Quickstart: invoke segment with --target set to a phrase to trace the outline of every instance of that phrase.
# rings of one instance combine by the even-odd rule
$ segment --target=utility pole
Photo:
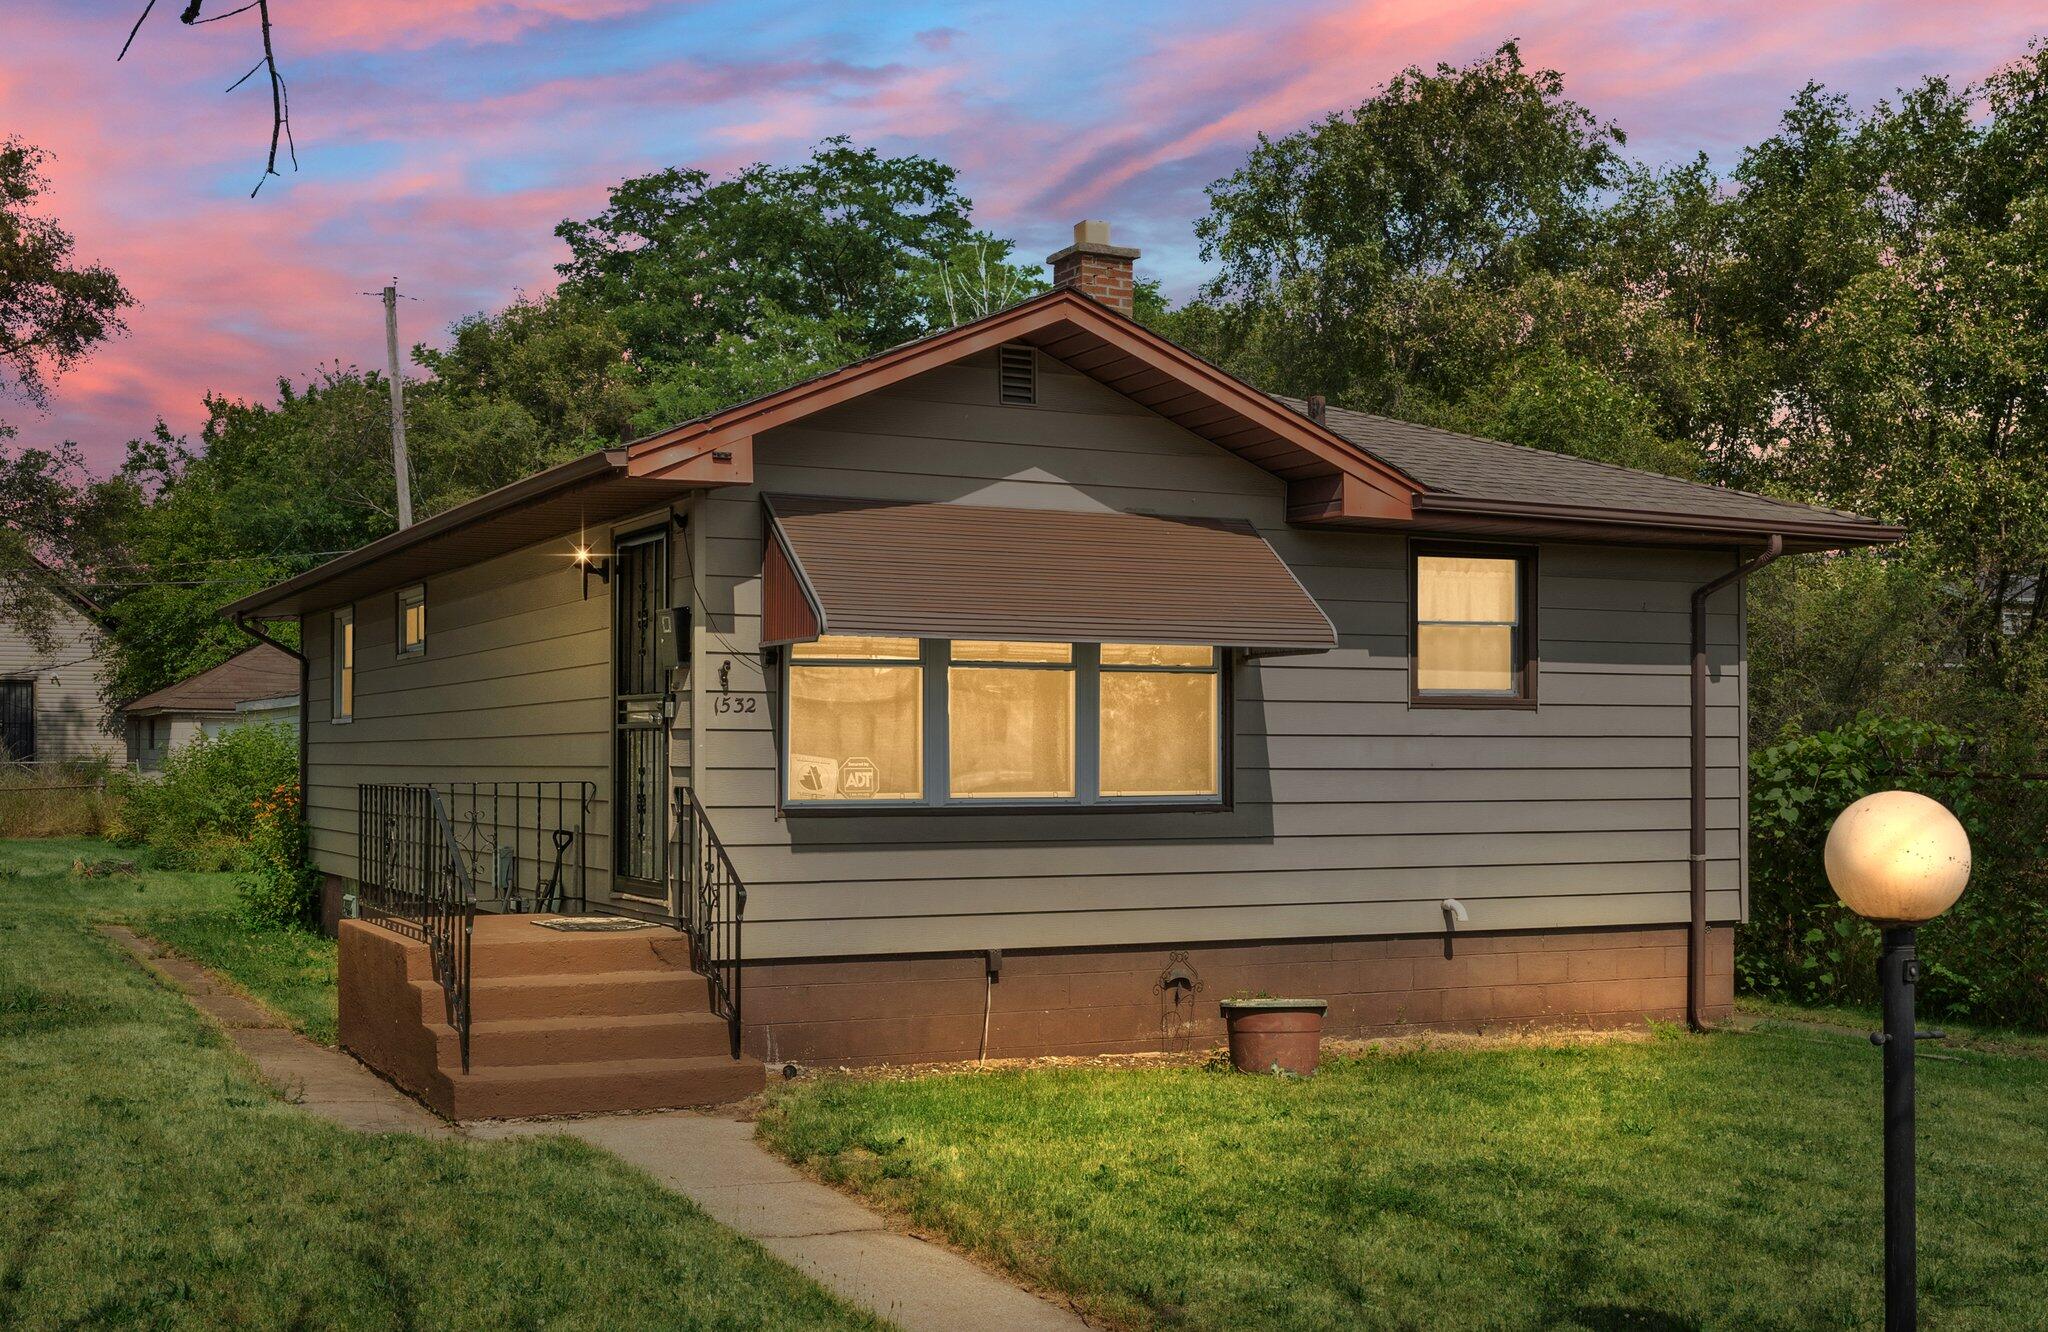
[[[383,288],[382,295],[385,313],[391,408],[392,447],[397,499],[398,525],[401,529],[410,527],[413,521],[408,458],[405,436],[402,378],[399,359],[397,325],[397,281],[395,276],[391,284]]]

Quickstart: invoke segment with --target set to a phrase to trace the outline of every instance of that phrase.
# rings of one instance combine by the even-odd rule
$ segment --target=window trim
[[[358,646],[352,631],[355,624],[354,605],[334,609],[330,622],[330,724],[348,724],[354,720],[354,695],[357,682],[355,676],[359,668]],[[349,704],[346,713],[342,707],[342,682],[344,666],[343,625],[349,628],[346,669],[349,676]]]
[[[426,604],[426,584],[421,582],[398,588],[395,599],[394,643],[396,656],[400,659],[425,657],[427,643]],[[421,639],[415,644],[406,643],[406,614],[408,607],[408,597],[417,594],[417,604],[421,611]]]
[[[1482,709],[1537,710],[1540,656],[1536,650],[1538,626],[1537,575],[1538,548],[1534,546],[1475,542],[1456,542],[1410,539],[1406,551],[1408,706],[1412,709]],[[1512,695],[1423,692],[1419,686],[1419,558],[1437,556],[1516,560],[1517,566],[1517,594],[1520,611],[1515,638],[1515,671],[1518,691]]]
[[[956,797],[950,793],[950,720],[947,676],[952,640],[919,638],[917,665],[923,669],[922,698],[924,796],[918,800],[794,801],[789,798],[789,671],[793,665],[870,665],[874,662],[834,658],[799,658],[783,647],[768,677],[776,696],[771,713],[775,734],[777,801],[779,814],[798,818],[891,815],[943,816],[1037,814],[1226,813],[1234,809],[1234,681],[1239,652],[1217,645],[1213,667],[1135,667],[1110,669],[1215,675],[1218,684],[1217,749],[1220,789],[1216,795],[1195,797],[1109,796],[1100,795],[1100,643],[1072,641],[1075,688],[1075,797],[1026,798]]]

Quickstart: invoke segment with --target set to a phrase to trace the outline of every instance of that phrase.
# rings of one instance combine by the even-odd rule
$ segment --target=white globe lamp
[[[1886,1332],[1904,1332],[1917,1326],[1917,1269],[1915,1205],[1915,1048],[1921,1035],[1916,1029],[1914,991],[1918,976],[1915,927],[1940,915],[1955,903],[1966,886],[1971,870],[1971,850],[1966,830],[1949,809],[1919,793],[1896,790],[1867,795],[1842,811],[1829,831],[1823,858],[1828,880],[1848,910],[1882,927],[1883,945],[1879,963],[1884,1031],[1871,1037],[1884,1051]]]

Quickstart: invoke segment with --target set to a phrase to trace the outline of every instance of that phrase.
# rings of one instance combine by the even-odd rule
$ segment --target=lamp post
[[[1909,791],[1886,791],[1862,798],[1841,812],[1829,832],[1824,853],[1825,871],[1840,900],[1854,913],[1881,926],[1883,942],[1880,963],[1883,1033],[1872,1038],[1882,1045],[1884,1077],[1885,1261],[1885,1325],[1888,1332],[1907,1332],[1917,1326],[1914,1083],[1915,1044],[1914,988],[1918,979],[1915,927],[1947,910],[1963,892],[1972,866],[1968,835],[1953,814],[1935,800]]]

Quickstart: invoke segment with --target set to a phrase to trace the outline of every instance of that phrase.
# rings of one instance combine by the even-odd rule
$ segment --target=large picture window
[[[832,636],[791,647],[786,674],[784,796],[789,808],[850,808],[860,806],[984,808],[997,805],[1060,807],[1171,803],[1218,806],[1223,802],[1225,675],[1220,650],[1208,646],[1065,643]]]
[[[1530,653],[1532,562],[1528,553],[1514,548],[1417,546],[1412,552],[1412,697],[1417,703],[1478,704],[1528,704],[1534,701],[1534,676]]]

